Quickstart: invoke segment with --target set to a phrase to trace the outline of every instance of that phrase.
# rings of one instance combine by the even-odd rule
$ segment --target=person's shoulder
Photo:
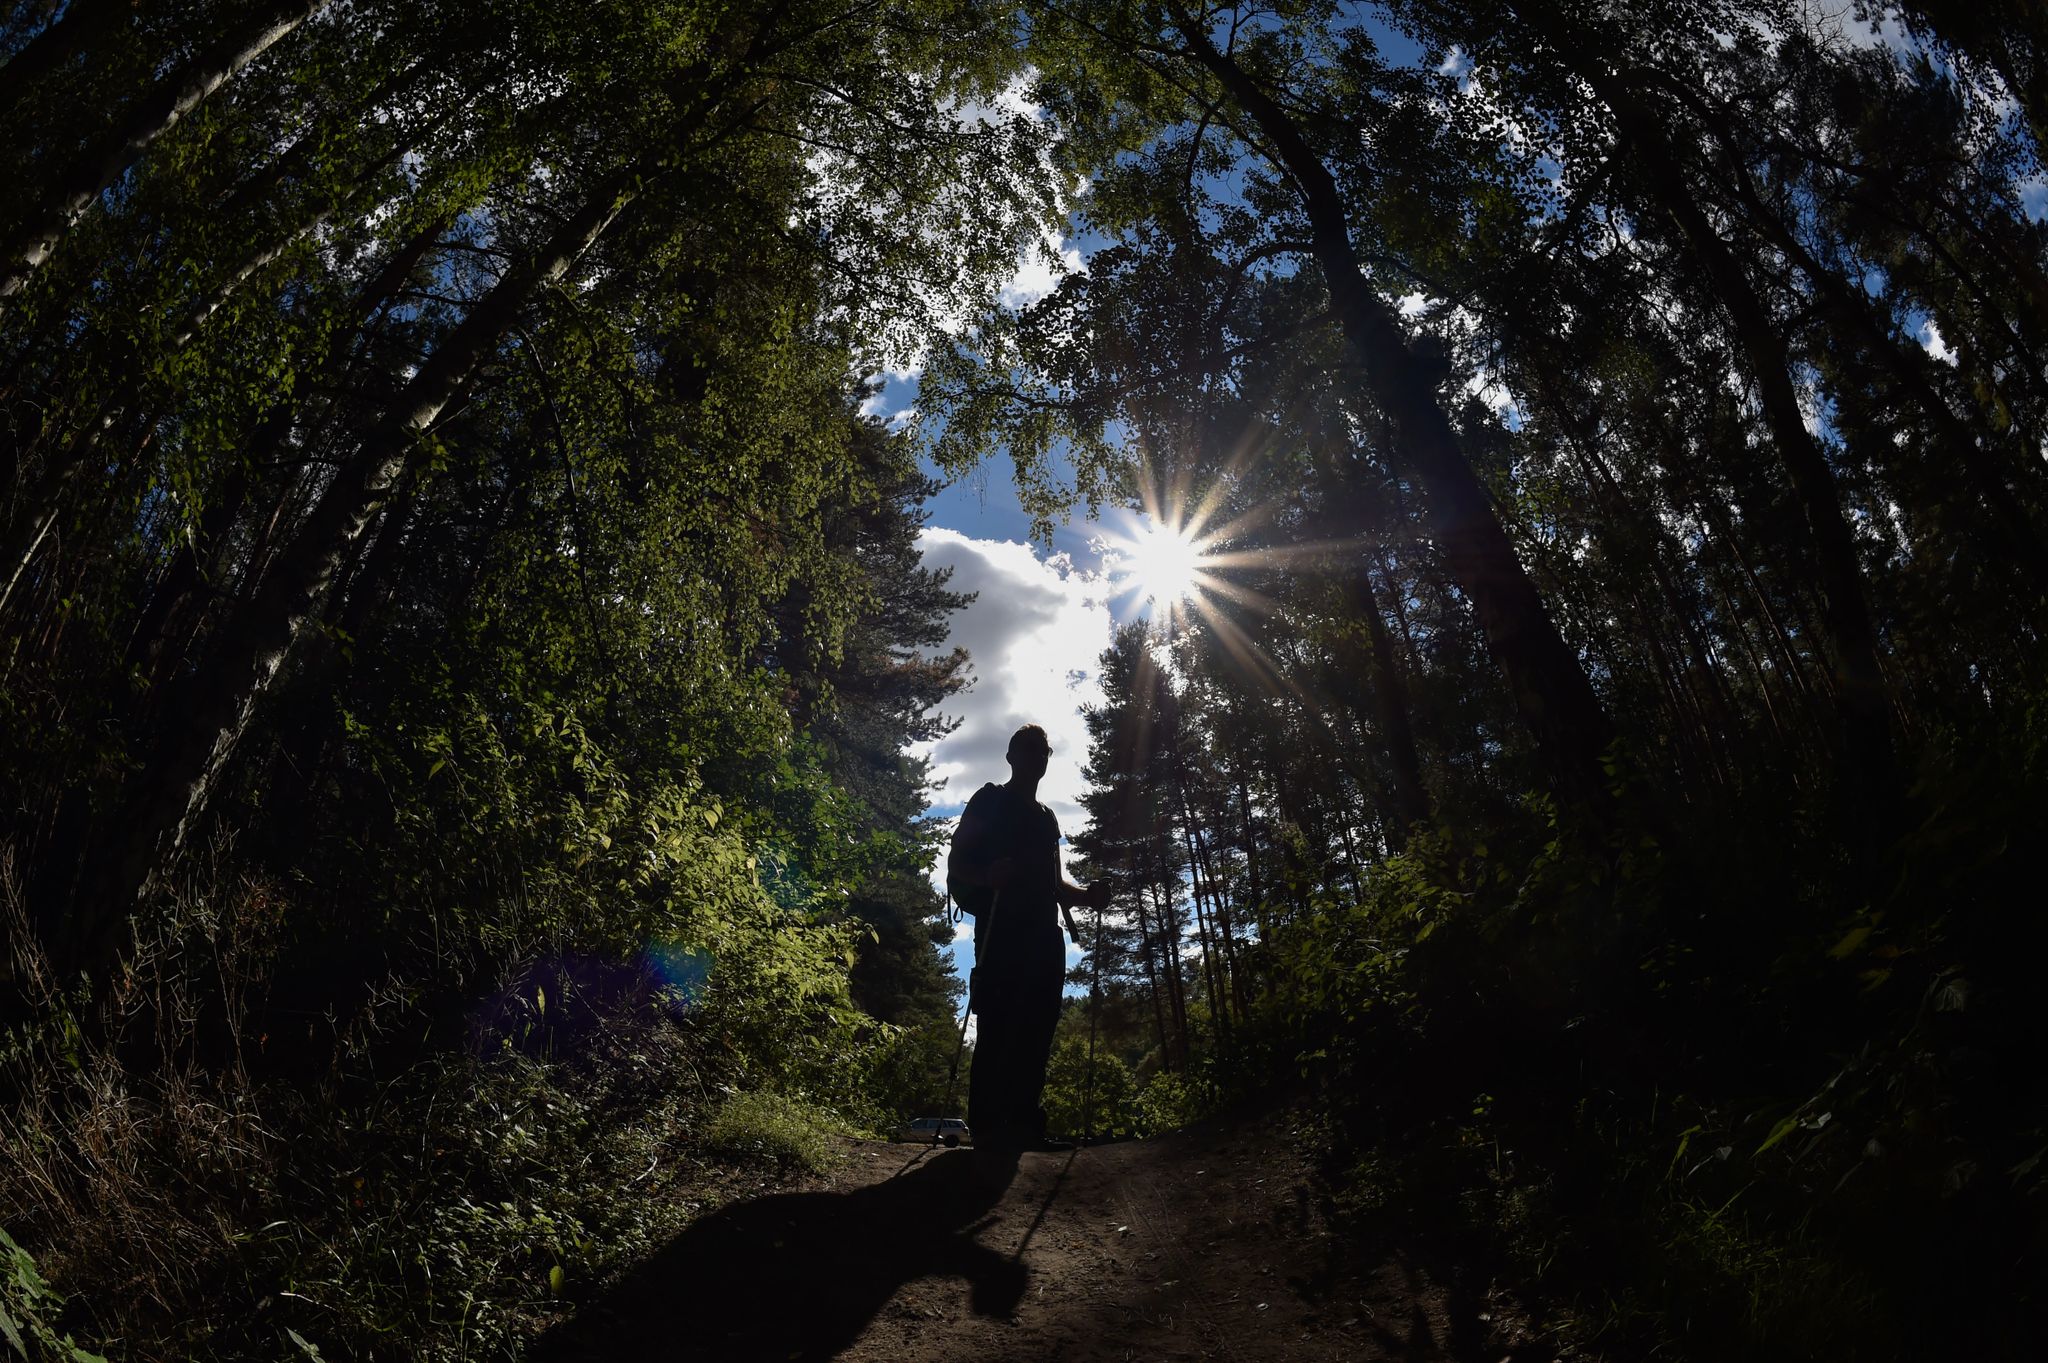
[[[1002,806],[1002,789],[997,783],[986,783],[972,795],[962,810],[962,821],[996,816]]]

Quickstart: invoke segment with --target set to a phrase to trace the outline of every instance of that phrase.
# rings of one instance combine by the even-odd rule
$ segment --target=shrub
[[[866,1075],[872,1043],[847,997],[848,931],[768,895],[742,837],[694,787],[627,778],[571,724],[505,732],[538,749],[512,761],[479,724],[461,749],[482,826],[531,841],[524,882],[489,875],[476,828],[449,829],[441,851],[474,879],[467,898],[434,899],[402,863],[431,840],[396,837],[380,865],[397,876],[390,920],[404,926],[352,988],[317,992],[364,963],[345,956],[349,932],[318,911],[320,887],[259,881],[228,848],[190,872],[150,917],[123,980],[95,994],[61,990],[27,927],[32,918],[0,847],[0,937],[15,947],[11,978],[29,991],[34,1012],[0,1034],[0,1198],[9,1226],[71,1302],[64,1322],[87,1342],[119,1338],[137,1357],[292,1357],[298,1338],[332,1358],[388,1354],[425,1359],[504,1355],[560,1310],[560,1298],[645,1256],[713,1199],[720,1174],[701,1159],[706,1099],[737,1088],[803,1090],[835,1104]],[[719,1136],[738,1147],[743,1129],[775,1136],[747,1148],[804,1169],[823,1163],[817,1120],[740,1122],[747,1107],[729,1104]],[[536,770],[552,752],[580,785],[578,799],[541,802]],[[0,1299],[26,1332],[55,1315],[51,1300]]]
[[[1151,1136],[1177,1129],[1194,1120],[1198,1113],[1193,1091],[1181,1075],[1162,1071],[1155,1075],[1137,1095],[1134,1102],[1134,1127],[1138,1135]]]
[[[62,1363],[106,1363],[106,1359],[75,1344],[69,1335],[60,1335],[54,1323],[63,1310],[65,1300],[46,1285],[31,1256],[0,1228],[0,1335],[23,1360],[58,1360]]]
[[[1083,1135],[1091,1129],[1095,1136],[1114,1137],[1136,1134],[1137,1124],[1131,1075],[1123,1062],[1105,1048],[1099,1048],[1091,1067],[1086,1040],[1070,1036],[1059,1045],[1050,1060],[1043,1100],[1050,1134],[1070,1137]]]
[[[723,1103],[706,1128],[705,1141],[711,1151],[736,1158],[762,1160],[815,1173],[823,1172],[831,1162],[830,1138],[838,1125],[826,1114],[799,1100],[769,1092],[735,1093]]]

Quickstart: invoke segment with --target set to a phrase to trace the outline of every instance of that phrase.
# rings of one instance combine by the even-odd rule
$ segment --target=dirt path
[[[1396,1252],[1375,1263],[1354,1263],[1324,1224],[1306,1170],[1281,1126],[1250,1132],[1225,1126],[1073,1152],[1016,1157],[849,1142],[843,1166],[808,1189],[741,1202],[706,1217],[540,1346],[542,1359],[839,1359],[854,1363],[901,1363],[905,1360],[1444,1360],[1528,1363],[1547,1358],[1509,1302],[1428,1271]]]

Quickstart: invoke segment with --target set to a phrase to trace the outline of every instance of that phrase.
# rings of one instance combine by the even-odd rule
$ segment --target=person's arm
[[[1084,887],[1067,880],[1063,874],[1055,891],[1055,898],[1063,909],[1068,909],[1089,906],[1100,910],[1108,908],[1113,888],[1108,880],[1099,878],[1090,885]]]
[[[965,885],[1000,889],[1006,887],[1015,877],[1014,859],[1006,856],[986,861],[969,855],[963,856],[957,845],[949,861],[948,876],[953,882]]]
[[[1073,919],[1072,908],[1091,905],[1099,911],[1108,907],[1111,885],[1106,879],[1098,879],[1089,886],[1083,887],[1071,882],[1062,872],[1055,887],[1055,897],[1064,917],[1068,935],[1078,943],[1081,937]]]
[[[1054,896],[1060,907],[1064,910],[1086,906],[1092,906],[1099,910],[1106,908],[1110,898],[1110,885],[1106,879],[1098,878],[1094,884],[1085,887],[1068,879],[1062,863],[1056,877]]]

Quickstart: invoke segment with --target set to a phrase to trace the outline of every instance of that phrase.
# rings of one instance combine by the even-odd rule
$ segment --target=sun
[[[1209,561],[1204,542],[1181,527],[1157,523],[1140,527],[1126,542],[1125,572],[1128,585],[1154,605],[1172,606],[1197,594],[1204,581],[1204,567]]]

